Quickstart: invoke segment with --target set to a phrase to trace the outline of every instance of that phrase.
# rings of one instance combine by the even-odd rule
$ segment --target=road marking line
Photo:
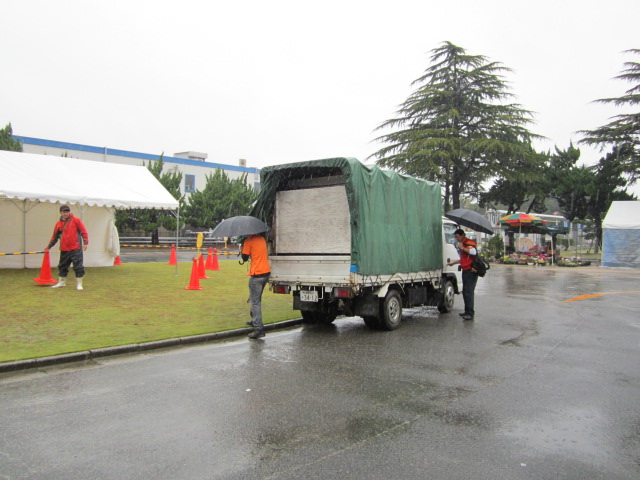
[[[574,301],[582,300],[599,297],[601,296],[608,295],[627,294],[640,293],[640,291],[622,291],[618,292],[608,292],[592,294],[586,294],[571,298],[562,302],[562,303],[566,303]]]

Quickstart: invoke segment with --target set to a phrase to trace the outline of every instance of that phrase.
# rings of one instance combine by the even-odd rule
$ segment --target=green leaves
[[[12,136],[12,128],[10,123],[5,126],[7,127],[0,129],[0,150],[11,151],[22,151],[22,146],[19,141],[15,140]]]
[[[231,180],[223,170],[217,168],[213,174],[207,176],[206,184],[203,190],[192,193],[184,210],[184,218],[192,227],[209,229],[214,227],[224,219],[238,215],[247,215],[257,196],[255,192],[247,183],[247,175],[243,174],[239,180]]]
[[[640,176],[640,111],[616,115],[610,122],[594,130],[584,130],[580,131],[584,136],[580,143],[599,146],[603,148],[608,146],[614,148],[618,159],[623,166],[623,171],[628,175],[631,182],[635,182]],[[612,98],[605,98],[596,100],[597,103],[612,104],[618,107],[636,108],[640,101],[640,62],[624,62],[625,69],[615,78],[634,84],[623,96]],[[640,54],[640,49],[630,49],[625,53]]]
[[[119,231],[140,229],[147,233],[152,233],[152,239],[154,244],[158,244],[158,228],[163,227],[169,230],[176,230],[176,225],[177,219],[173,212],[153,209],[132,209],[130,210],[120,210],[116,211],[116,225]],[[153,161],[148,164],[147,168],[180,204],[181,211],[184,206],[184,197],[181,195],[180,188],[183,176],[182,172],[175,170],[168,171],[163,173],[164,163],[162,153],[157,161]],[[185,222],[181,220],[183,226]]]

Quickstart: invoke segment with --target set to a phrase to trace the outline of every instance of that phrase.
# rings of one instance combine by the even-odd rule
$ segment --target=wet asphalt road
[[[370,332],[359,319],[338,319],[332,327],[308,326],[270,333],[263,341],[236,340],[106,359],[97,363],[0,376],[0,478],[5,479],[485,479],[640,479],[640,272],[603,269],[496,266],[478,283],[475,322],[463,322],[458,316],[462,298],[456,298],[456,311],[445,316],[428,309],[406,311],[402,326],[394,332]],[[604,294],[563,303],[574,296]]]
[[[120,254],[120,259],[122,263],[148,263],[153,262],[164,263],[168,263],[170,259],[171,248],[163,247],[148,247],[144,248],[122,248]],[[192,260],[197,253],[197,248],[178,248],[176,251],[176,257],[178,262],[188,262]],[[229,250],[219,249],[220,254],[218,256],[218,261],[231,260],[238,260],[237,250],[237,246],[232,246]],[[206,261],[208,251],[208,247],[200,249]]]

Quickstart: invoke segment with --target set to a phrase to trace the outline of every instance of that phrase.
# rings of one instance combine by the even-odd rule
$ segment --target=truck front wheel
[[[455,296],[455,292],[453,284],[450,280],[446,280],[443,285],[438,306],[439,311],[442,313],[446,313],[450,312],[453,308]]]
[[[402,299],[398,291],[393,290],[389,290],[382,304],[381,321],[380,320],[381,327],[387,330],[393,330],[399,327],[402,316]]]

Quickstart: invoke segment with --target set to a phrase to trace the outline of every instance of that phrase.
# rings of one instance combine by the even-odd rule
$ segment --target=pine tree
[[[444,186],[445,207],[460,208],[460,194],[468,193],[477,196],[482,190],[482,183],[497,175],[516,180],[522,176],[517,164],[540,161],[530,145],[531,139],[540,137],[526,129],[532,118],[531,112],[514,103],[507,103],[513,96],[508,90],[502,74],[511,70],[496,62],[489,62],[485,56],[466,54],[465,50],[447,41],[432,51],[431,65],[422,76],[411,84],[417,88],[400,107],[397,118],[386,120],[377,129],[399,129],[375,139],[388,144],[373,155],[379,165],[418,177],[440,182]]]
[[[612,147],[616,153],[616,159],[623,165],[623,170],[628,176],[632,184],[640,177],[640,112],[636,111],[628,114],[620,114],[613,117],[609,123],[594,130],[585,130],[579,131],[585,136],[580,142],[589,145],[594,145],[603,148],[608,146]],[[622,73],[614,78],[634,84],[620,97],[598,99],[594,102],[605,104],[612,104],[618,107],[636,108],[640,102],[640,63],[630,61],[624,63],[625,68]],[[640,54],[640,49],[630,49],[624,53]]]

